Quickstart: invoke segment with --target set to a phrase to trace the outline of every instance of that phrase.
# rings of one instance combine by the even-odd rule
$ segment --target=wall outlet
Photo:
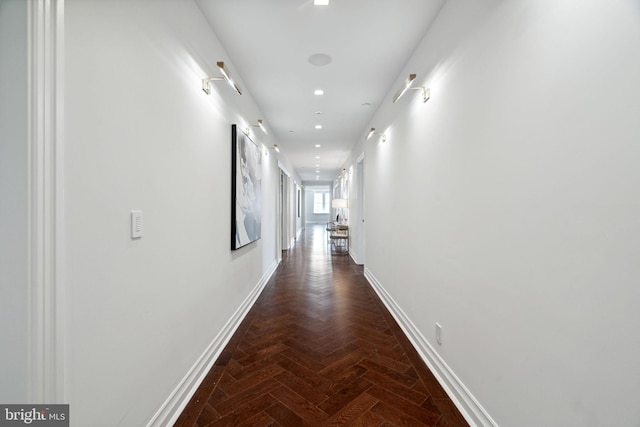
[[[436,340],[439,345],[442,345],[442,326],[438,323],[436,321],[435,328],[435,332]]]

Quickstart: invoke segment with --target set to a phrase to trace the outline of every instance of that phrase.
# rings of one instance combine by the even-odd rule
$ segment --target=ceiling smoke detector
[[[329,55],[321,53],[316,54],[312,55],[308,58],[308,62],[313,65],[318,66],[325,66],[331,63],[332,59]]]

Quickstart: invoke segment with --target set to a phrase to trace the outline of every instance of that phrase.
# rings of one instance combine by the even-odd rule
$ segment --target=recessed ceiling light
[[[321,111],[316,111],[315,114],[317,115],[321,115],[324,113]]]
[[[316,156],[316,159],[320,159],[320,156]]]
[[[315,129],[322,129],[322,125],[318,125],[320,124],[316,125],[315,124]]]
[[[320,6],[329,5],[329,0],[313,0],[313,4],[317,6]]]
[[[322,146],[320,144],[316,144],[315,146],[316,148],[320,148]]]
[[[321,166],[318,164],[316,164],[316,168],[319,168]]]
[[[315,90],[314,91],[314,95],[323,95],[324,93],[325,92],[321,89],[317,89]]]

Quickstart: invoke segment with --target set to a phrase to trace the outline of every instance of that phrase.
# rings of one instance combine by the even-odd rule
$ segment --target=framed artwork
[[[299,219],[301,216],[301,191],[299,188],[297,191],[297,215]]]
[[[232,177],[231,246],[232,250],[236,250],[261,238],[261,182],[262,152],[250,138],[234,124],[232,128]]]

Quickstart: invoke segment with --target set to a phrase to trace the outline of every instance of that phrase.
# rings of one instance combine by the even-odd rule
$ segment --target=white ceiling
[[[445,0],[331,0],[330,6],[314,6],[311,0],[196,0],[229,56],[231,73],[237,75],[254,98],[263,114],[266,127],[276,138],[283,154],[287,156],[303,181],[330,180],[335,178],[356,141],[365,135],[369,121],[397,78]],[[309,56],[320,53],[328,55],[333,60],[328,65],[320,66],[308,63]],[[319,88],[324,90],[324,96],[314,96],[313,91]],[[320,130],[315,129],[316,123],[324,127]],[[362,107],[368,102],[369,108]]]

